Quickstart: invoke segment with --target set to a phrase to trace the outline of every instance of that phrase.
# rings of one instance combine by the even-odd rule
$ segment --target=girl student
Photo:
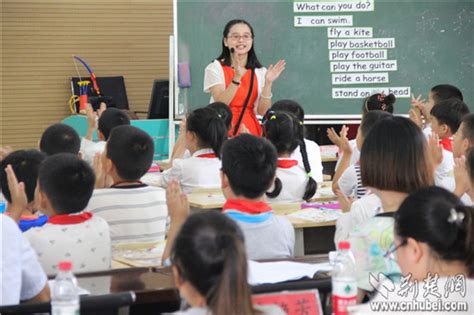
[[[359,289],[359,301],[361,301],[365,294],[374,290],[369,282],[369,274],[388,273],[397,272],[399,267],[395,264],[376,265],[369,263],[369,254],[374,246],[383,252],[388,250],[393,240],[393,214],[409,194],[423,187],[433,185],[434,171],[428,151],[428,146],[422,131],[409,119],[402,117],[390,116],[374,125],[372,129],[368,134],[362,146],[360,163],[361,169],[362,184],[370,189],[381,200],[381,207],[363,215],[358,216],[363,220],[349,233],[349,240],[357,262],[356,271],[357,284]]]
[[[376,93],[366,98],[363,103],[362,108],[362,117],[369,112],[374,110],[383,111],[388,113],[393,114],[394,109],[394,105],[396,101],[396,97],[392,94],[386,95],[383,93]],[[352,150],[352,153],[349,165],[354,165],[359,161],[360,157],[360,148],[357,147],[356,139],[351,139],[349,143]],[[336,169],[338,168],[343,156],[343,154],[338,160],[336,167]],[[344,153],[339,145],[336,142],[335,144],[339,146],[340,152]],[[330,131],[328,128],[328,135]]]
[[[251,300],[251,291],[247,281],[247,261],[243,235],[236,223],[224,215],[214,211],[191,215],[182,226],[173,244],[170,258],[175,282],[181,296],[191,308],[178,312],[174,314],[210,315],[215,314],[237,315],[246,314],[281,315],[286,314],[278,307],[273,305],[269,306],[253,306]]]
[[[303,200],[309,201],[317,191],[317,184],[311,175],[311,167],[308,160],[308,156],[303,136],[303,129],[302,122],[297,119],[293,114],[286,112],[269,110],[263,120],[263,136],[269,140],[276,148],[279,158],[275,182],[273,191],[267,192],[267,196],[271,201],[286,202],[295,202]],[[304,167],[299,166],[298,160],[290,158],[291,154],[299,145]]]
[[[316,182],[323,182],[323,168],[321,156],[321,151],[319,145],[314,141],[304,138],[304,141],[311,169],[312,176]],[[305,115],[304,110],[300,104],[295,101],[291,100],[284,99],[276,102],[272,105],[271,109],[275,111],[282,111],[289,112],[295,115],[300,122],[304,124],[304,117]],[[292,152],[290,157],[295,159],[304,167],[303,159],[301,155],[301,151],[299,147],[298,147]]]
[[[223,143],[227,137],[227,128],[222,116],[212,108],[204,107],[195,110],[189,114],[186,120],[185,143],[186,149],[190,151],[191,157],[186,159],[175,159],[171,168],[163,173],[158,185],[166,188],[171,178],[176,178],[180,183],[185,193],[190,193],[193,189],[200,188],[220,188],[220,179],[219,174],[221,166],[220,155],[221,148]]]
[[[389,251],[384,254],[397,260],[404,280],[395,283],[395,288],[387,297],[391,302],[421,300],[439,301],[457,307],[456,314],[471,314],[474,307],[474,250],[474,208],[463,205],[458,197],[442,188],[433,186],[420,189],[406,198],[394,216],[394,241]],[[365,304],[355,307],[354,314],[363,314],[372,313],[369,305]],[[399,295],[403,287],[403,282],[413,288],[412,292],[405,295]],[[427,289],[426,285],[430,280],[436,287],[432,293],[426,296]],[[378,294],[372,299],[377,303],[388,300]],[[417,296],[413,295],[415,290],[419,290]],[[419,309],[420,313],[430,310]]]

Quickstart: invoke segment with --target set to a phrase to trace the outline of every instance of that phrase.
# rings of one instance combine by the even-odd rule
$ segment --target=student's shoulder
[[[318,144],[314,141],[306,138],[304,138],[305,146],[306,144],[307,149],[316,149],[320,150],[320,148]]]
[[[294,230],[292,225],[288,218],[286,216],[278,215],[273,215],[273,219],[274,225],[275,225],[283,229],[289,230],[293,231]]]

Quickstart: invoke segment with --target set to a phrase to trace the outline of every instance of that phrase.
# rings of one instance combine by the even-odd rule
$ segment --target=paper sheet
[[[306,277],[312,278],[317,271],[329,271],[332,269],[329,263],[311,264],[287,261],[271,262],[258,262],[249,260],[248,263],[249,268],[248,281],[250,285],[267,284],[277,283],[287,281],[300,279]]]
[[[336,220],[342,215],[342,211],[338,210],[329,209],[323,208],[318,209],[310,208],[299,210],[287,215],[287,216],[313,222],[324,222]]]

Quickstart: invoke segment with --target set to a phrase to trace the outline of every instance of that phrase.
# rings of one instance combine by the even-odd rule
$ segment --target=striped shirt
[[[125,243],[148,242],[156,242],[163,241],[165,237],[166,224],[168,213],[166,202],[165,190],[155,187],[148,186],[144,184],[138,185],[121,186],[113,188],[95,189],[86,210],[105,219],[109,225],[112,244]]]
[[[349,166],[343,173],[339,179],[338,182],[339,189],[347,196],[355,196],[359,199],[366,195],[367,191],[362,184],[360,166],[359,164],[355,164]]]

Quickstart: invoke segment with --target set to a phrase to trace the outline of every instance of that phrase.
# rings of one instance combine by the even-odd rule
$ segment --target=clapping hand
[[[280,60],[274,65],[270,64],[272,65],[269,66],[265,75],[265,81],[271,83],[275,81],[285,69],[286,64],[285,60]]]

